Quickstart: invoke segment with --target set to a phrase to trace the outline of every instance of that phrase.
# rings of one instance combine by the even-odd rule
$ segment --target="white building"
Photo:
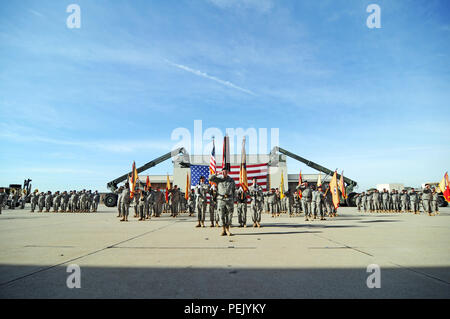
[[[269,154],[251,154],[246,156],[246,161],[247,165],[268,163],[268,169],[267,176],[268,188],[280,188],[281,178],[283,174],[283,187],[284,191],[295,188],[298,184],[299,174],[289,174],[286,162],[286,155],[282,154],[271,155]],[[169,176],[169,180],[172,186],[177,185],[183,193],[186,189],[186,176],[189,175],[190,180],[190,168],[183,164],[187,159],[181,155],[172,158],[173,168],[173,174]],[[153,188],[165,188],[167,183],[167,175],[148,175]],[[209,166],[210,159],[210,155],[189,155],[189,164],[196,165],[204,165]],[[302,174],[302,180],[313,184],[317,183],[319,174]],[[230,156],[231,166],[239,166],[241,161],[241,154],[235,154]],[[322,182],[329,182],[332,176],[327,176],[323,173],[320,173]],[[222,165],[221,160],[221,155],[216,158],[216,166],[219,172]],[[145,182],[147,175],[139,175],[141,181]],[[249,176],[248,180],[251,185],[251,179]]]
[[[401,191],[404,189],[404,184],[398,183],[391,183],[387,184],[378,184],[376,185],[376,189],[381,192],[384,188],[385,189],[390,192],[390,191],[394,190]]]

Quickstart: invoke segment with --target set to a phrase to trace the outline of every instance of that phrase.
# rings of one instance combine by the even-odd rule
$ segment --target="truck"
[[[327,175],[332,176],[335,172],[318,164],[286,150],[280,147],[274,146],[271,152],[271,158],[276,159],[276,153],[278,152],[294,159],[301,162],[314,169]],[[356,205],[355,198],[356,192],[352,192],[357,185],[357,182],[349,178],[344,176],[344,182],[347,194],[347,198],[345,199],[340,195],[340,206],[344,206],[355,207]],[[342,175],[337,174],[338,181]]]
[[[19,184],[10,184],[9,187],[0,187],[4,189],[7,196],[6,195],[6,200],[3,204],[9,208],[12,208],[13,204],[13,202],[10,197],[12,193],[16,194],[17,192],[18,196],[18,200],[15,203],[14,208],[19,207],[24,208],[25,203],[29,203],[30,201],[31,181],[33,180],[29,179],[25,179],[23,185]],[[21,203],[20,198],[21,196],[24,191],[26,192],[25,202]]]
[[[182,160],[181,165],[188,167],[190,166],[190,161],[188,152],[182,147],[176,149],[161,156],[141,166],[136,169],[138,174],[150,168],[155,166],[160,163],[165,161],[182,153]],[[118,194],[114,193],[118,189],[118,184],[127,180],[128,176],[132,174],[132,172],[129,172],[107,183],[107,188],[112,192],[106,194],[103,199],[104,203],[107,207],[116,207],[118,199]]]

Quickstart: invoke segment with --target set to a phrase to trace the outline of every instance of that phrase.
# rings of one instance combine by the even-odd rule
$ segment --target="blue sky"
[[[449,120],[450,102],[450,4],[446,1],[278,1],[272,0],[62,1],[3,1],[0,8],[0,186],[19,183],[29,176],[40,190],[54,190],[88,188],[106,191],[106,183],[129,170],[134,159],[139,166],[165,153],[177,143],[170,138],[174,128],[185,127],[193,133],[194,120],[202,120],[203,128],[215,127],[225,132],[225,128],[279,128],[280,146],[331,169],[337,168],[359,183],[360,191],[379,183],[402,183],[416,187],[426,181],[439,181],[450,166]],[[373,2],[381,7],[381,29],[368,29],[366,7]],[[73,2],[81,7],[81,29],[68,29],[66,8]],[[315,172],[294,160],[288,160],[289,173]],[[147,172],[151,174],[171,173],[171,162],[167,161]]]

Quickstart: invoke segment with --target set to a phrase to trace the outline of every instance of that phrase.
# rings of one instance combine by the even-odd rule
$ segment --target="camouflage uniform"
[[[230,226],[231,226],[234,207],[235,189],[236,185],[234,180],[230,176],[224,177],[219,177],[215,174],[211,174],[209,180],[217,184],[218,200],[218,208],[220,212],[223,226],[223,230],[222,235],[232,235],[229,231]]]

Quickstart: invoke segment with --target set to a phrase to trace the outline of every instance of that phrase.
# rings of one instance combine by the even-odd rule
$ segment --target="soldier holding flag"
[[[229,137],[225,135],[223,149],[222,174],[222,178],[214,174],[210,175],[209,181],[213,182],[217,184],[217,189],[218,197],[217,195],[218,207],[221,215],[223,231],[222,232],[222,236],[226,235],[231,236],[230,228],[232,220],[232,216],[234,208],[235,189],[236,185],[234,180],[228,175],[230,168]]]

